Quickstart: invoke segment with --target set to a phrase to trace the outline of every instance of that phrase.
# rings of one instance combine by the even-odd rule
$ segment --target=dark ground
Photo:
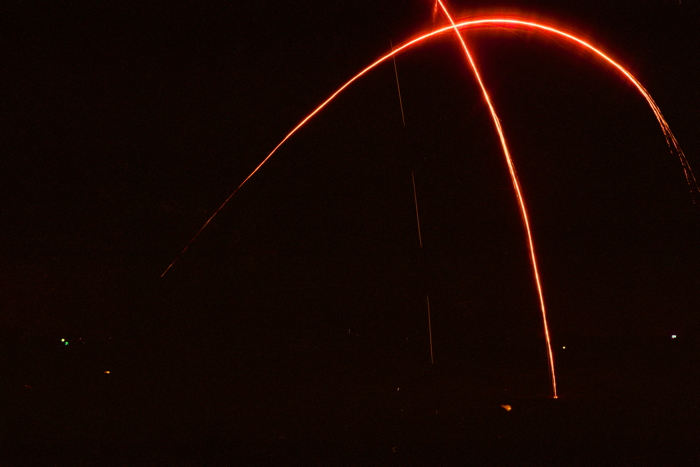
[[[419,364],[428,354],[408,347],[392,353],[389,346],[373,346],[352,332],[336,341],[312,339],[251,345],[238,342],[235,350],[214,364],[211,350],[187,343],[171,345],[168,351],[133,347],[134,342],[113,340],[75,342],[55,353],[55,342],[26,342],[19,344],[30,372],[3,361],[4,386],[1,466],[30,465],[198,466],[215,465],[485,465],[493,466],[636,465],[696,465],[700,460],[697,343],[681,339],[584,339],[569,335],[558,359],[561,398],[547,398],[545,381],[535,381],[530,371],[538,359],[545,363],[538,351],[539,343],[522,341],[498,350],[482,343],[462,351],[440,349],[435,366]],[[541,397],[524,397],[539,390]],[[501,405],[512,405],[508,412]]]

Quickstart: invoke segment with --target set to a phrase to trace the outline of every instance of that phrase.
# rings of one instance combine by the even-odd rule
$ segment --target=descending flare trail
[[[634,76],[621,65],[597,48],[585,41],[571,34],[550,26],[514,18],[499,18],[495,17],[461,21],[432,31],[413,38],[375,61],[362,70],[339,88],[296,125],[273,149],[262,161],[240,184],[219,207],[197,232],[163,273],[161,277],[166,274],[212,220],[249,179],[267,162],[288,139],[324,108],[339,94],[357,80],[382,63],[402,52],[432,37],[457,30],[481,27],[507,27],[523,29],[559,36],[592,53],[614,68],[638,90],[651,108],[661,128],[671,152],[679,157],[691,195],[695,204],[700,206],[700,189],[686,157],[659,108],[649,93]],[[519,193],[519,183],[516,176],[513,180],[514,185]],[[509,160],[508,166],[511,173],[515,174],[514,168]],[[500,130],[500,123],[496,117],[494,124]],[[501,135],[502,143],[505,148],[505,142]],[[518,195],[519,201],[523,197]],[[520,206],[524,210],[524,203]]]
[[[526,234],[530,259],[538,295],[543,322],[543,327],[547,351],[552,394],[552,398],[558,398],[553,354],[543,293],[531,229],[523,194],[505,137],[504,132],[488,92],[481,77],[475,62],[463,37],[442,0],[436,0],[451,25],[467,59],[469,65],[478,83],[485,101],[489,109],[490,114],[498,135],[518,202]]]
[[[378,59],[349,80],[316,108],[289,132],[282,140],[243,181],[219,207],[197,232],[161,275],[162,278],[186,251],[211,221],[240,189],[271,157],[290,137],[352,83],[380,64],[399,53],[425,40],[452,30],[455,28],[462,29],[481,27],[509,27],[527,29],[558,35],[593,53],[618,70],[628,81],[635,86],[645,99],[655,115],[665,137],[671,153],[679,157],[693,201],[696,205],[700,205],[700,189],[686,157],[659,108],[651,96],[636,78],[623,67],[594,46],[573,35],[550,26],[511,18],[506,19],[498,18],[486,18],[477,20],[462,21],[452,26],[444,27],[416,37]]]

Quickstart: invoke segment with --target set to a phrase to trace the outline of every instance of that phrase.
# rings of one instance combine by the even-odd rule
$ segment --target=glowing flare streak
[[[520,209],[527,238],[529,253],[539,299],[547,350],[549,368],[553,398],[557,398],[557,390],[554,363],[554,359],[547,319],[544,298],[530,225],[529,218],[521,188],[512,158],[509,151],[501,124],[487,90],[484,84],[474,60],[460,32],[442,0],[436,1],[449,21],[461,45],[470,66],[478,83],[488,107],[499,138]]]
[[[662,129],[671,150],[676,152],[680,158],[688,184],[697,205],[699,201],[695,198],[700,191],[697,186],[697,182],[679,145],[655,102],[641,84],[623,67],[599,50],[588,43],[572,35],[552,27],[530,22],[515,19],[488,18],[477,20],[463,21],[456,24],[459,29],[483,26],[492,26],[496,27],[509,26],[517,28],[541,30],[555,34],[570,40],[582,46],[602,58],[623,74],[641,93],[652,109]],[[231,194],[205,223],[175,259],[163,273],[161,277],[171,268],[211,221],[237,192],[271,157],[293,134],[351,84],[377,66],[397,54],[427,39],[454,30],[451,25],[430,32],[414,38],[375,61],[352,78],[336,91],[289,132],[284,138],[235,190]]]
[[[680,160],[693,201],[696,205],[700,204],[700,190],[698,183],[682,150],[677,140],[673,134],[660,109],[649,93],[634,76],[618,63],[601,51],[585,41],[567,33],[549,26],[546,26],[535,23],[511,19],[485,19],[472,22],[468,21],[458,24],[457,27],[470,27],[474,25],[473,23],[486,24],[498,23],[511,25],[516,27],[531,28],[538,29],[556,34],[572,41],[591,51],[614,67],[626,77],[638,90],[646,100],[653,112],[663,132],[671,152],[677,154]]]

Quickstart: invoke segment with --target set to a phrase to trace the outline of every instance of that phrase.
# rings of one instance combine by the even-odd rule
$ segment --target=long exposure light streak
[[[399,100],[402,119],[403,127],[405,128],[406,127],[403,107],[400,87],[396,62],[395,55],[392,55],[393,61],[396,80]],[[393,43],[390,39],[390,43],[391,49],[393,52]]]
[[[556,377],[554,364],[554,360],[543,292],[531,228],[523,194],[511,155],[506,141],[504,132],[494,106],[471,53],[461,33],[442,0],[436,0],[442,11],[450,23],[466,57],[469,66],[473,72],[489,110],[493,123],[498,134],[503,153],[505,158],[518,203],[527,239],[528,249],[542,315],[544,336],[546,345],[551,385],[552,397],[556,399],[557,395]]]
[[[411,172],[416,216],[419,245],[422,252],[423,247],[421,234],[419,213],[417,197],[417,192],[415,182],[414,172],[412,170]],[[430,306],[429,295],[430,294],[426,293],[426,300],[428,316],[429,334],[429,344],[430,348],[431,364],[434,364],[433,343],[432,334],[431,315]],[[423,261],[424,263],[423,268],[425,268],[425,256],[422,254]]]
[[[298,123],[273,149],[262,161],[238,186],[210,217],[186,245],[180,253],[161,275],[162,278],[186,251],[212,220],[249,179],[267,162],[288,139],[332,101],[337,96],[357,80],[382,63],[400,53],[432,37],[457,30],[484,27],[509,27],[536,31],[555,35],[566,39],[599,57],[623,75],[643,96],[652,110],[661,128],[671,152],[679,157],[694,203],[700,206],[700,189],[686,157],[659,108],[649,93],[634,76],[621,65],[600,50],[589,43],[571,34],[554,27],[515,18],[486,18],[462,21],[432,31],[413,38],[376,60],[345,83]],[[514,169],[509,162],[509,169],[514,174]],[[514,182],[516,190],[519,185],[516,178]],[[500,129],[500,122],[496,119],[495,123]],[[503,146],[506,143],[501,136]]]

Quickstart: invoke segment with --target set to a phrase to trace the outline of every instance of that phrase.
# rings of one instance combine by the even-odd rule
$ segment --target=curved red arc
[[[616,69],[628,80],[633,84],[647,101],[655,115],[660,125],[671,151],[679,156],[691,193],[694,197],[694,201],[698,204],[697,197],[700,192],[697,182],[686,158],[657,105],[643,86],[623,67],[597,48],[573,35],[550,26],[511,18],[485,18],[474,20],[462,21],[452,25],[432,31],[414,38],[378,59],[349,80],[318,106],[292,129],[261,162],[240,184],[218,208],[203,225],[161,276],[162,277],[167,273],[213,219],[242,187],[277,151],[290,137],[331,102],[334,98],[361,77],[383,62],[431,37],[450,32],[455,28],[463,29],[484,26],[510,26],[523,29],[531,29],[551,33],[565,38],[594,53]]]

